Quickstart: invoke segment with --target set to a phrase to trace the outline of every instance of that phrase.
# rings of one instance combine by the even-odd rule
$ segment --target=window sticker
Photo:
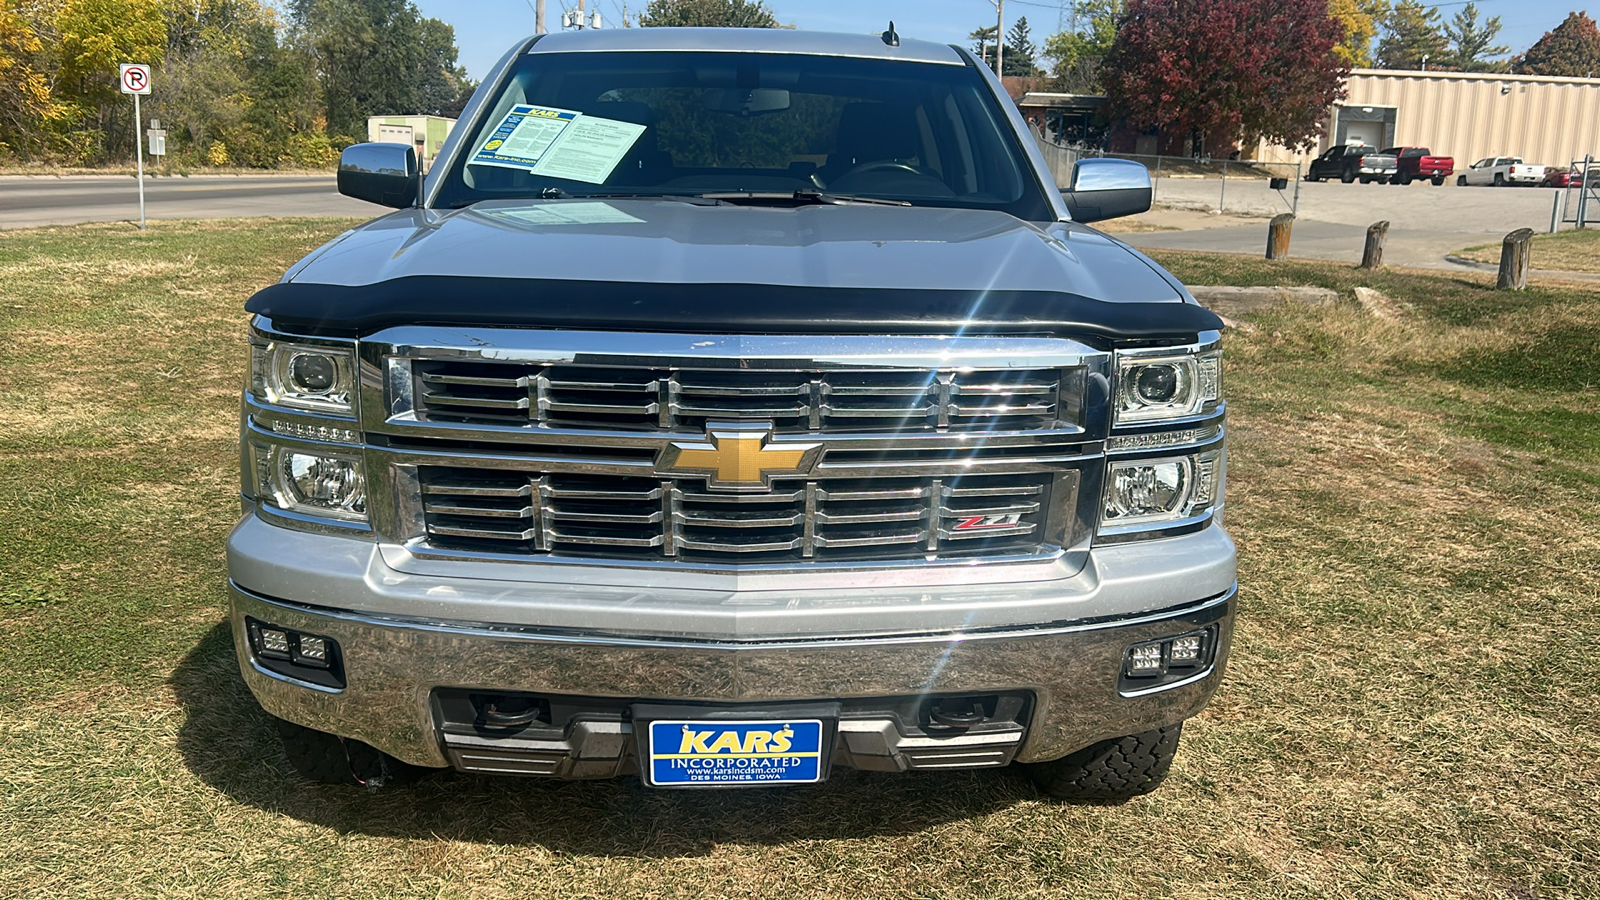
[[[576,119],[548,150],[532,171],[536,174],[597,184],[604,183],[648,126],[622,121],[583,115]]]
[[[576,111],[519,104],[514,106],[474,157],[471,163],[530,170],[581,114]]]
[[[556,201],[533,206],[509,208],[485,209],[482,213],[496,218],[535,225],[633,224],[645,221],[620,210],[608,203],[595,201],[562,202]]]
[[[519,104],[515,105],[470,162],[474,164],[513,168],[551,177],[600,184],[608,178],[646,129],[644,125],[592,116],[570,110]]]

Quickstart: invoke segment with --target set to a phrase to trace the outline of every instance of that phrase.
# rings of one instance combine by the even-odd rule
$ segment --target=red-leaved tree
[[[1101,73],[1109,110],[1138,128],[1158,127],[1169,133],[1199,131],[1210,142],[1259,136],[1287,147],[1313,147],[1329,107],[1344,96],[1344,79],[1350,69],[1332,49],[1345,36],[1342,24],[1329,15],[1327,0],[1130,0]]]

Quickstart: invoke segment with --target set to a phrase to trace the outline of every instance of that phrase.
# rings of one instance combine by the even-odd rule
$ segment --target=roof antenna
[[[892,47],[896,47],[900,46],[900,38],[895,29],[892,19],[889,24],[889,29],[882,33],[881,38],[885,44]]]

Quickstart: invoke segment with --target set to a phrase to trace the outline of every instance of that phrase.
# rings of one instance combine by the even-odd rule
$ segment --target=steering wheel
[[[859,174],[881,171],[900,171],[915,175],[937,179],[939,176],[924,167],[895,160],[878,160],[862,163],[854,166],[832,180],[833,184]]]

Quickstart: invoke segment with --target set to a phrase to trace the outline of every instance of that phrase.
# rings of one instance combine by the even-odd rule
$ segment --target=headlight
[[[258,498],[281,509],[314,516],[363,523],[367,521],[366,483],[361,459],[353,455],[331,454],[252,442],[251,446]]]
[[[1199,454],[1152,459],[1109,462],[1104,492],[1101,523],[1102,530],[1134,525],[1147,526],[1190,518],[1204,513],[1215,502],[1221,457],[1219,450]]]
[[[298,343],[266,339],[257,334],[251,341],[251,393],[262,402],[287,408],[354,416],[355,366],[353,349],[347,346]]]
[[[1150,355],[1140,352],[1118,353],[1115,425],[1124,425],[1180,419],[1201,414],[1220,399],[1220,352],[1212,351],[1204,353]]]

